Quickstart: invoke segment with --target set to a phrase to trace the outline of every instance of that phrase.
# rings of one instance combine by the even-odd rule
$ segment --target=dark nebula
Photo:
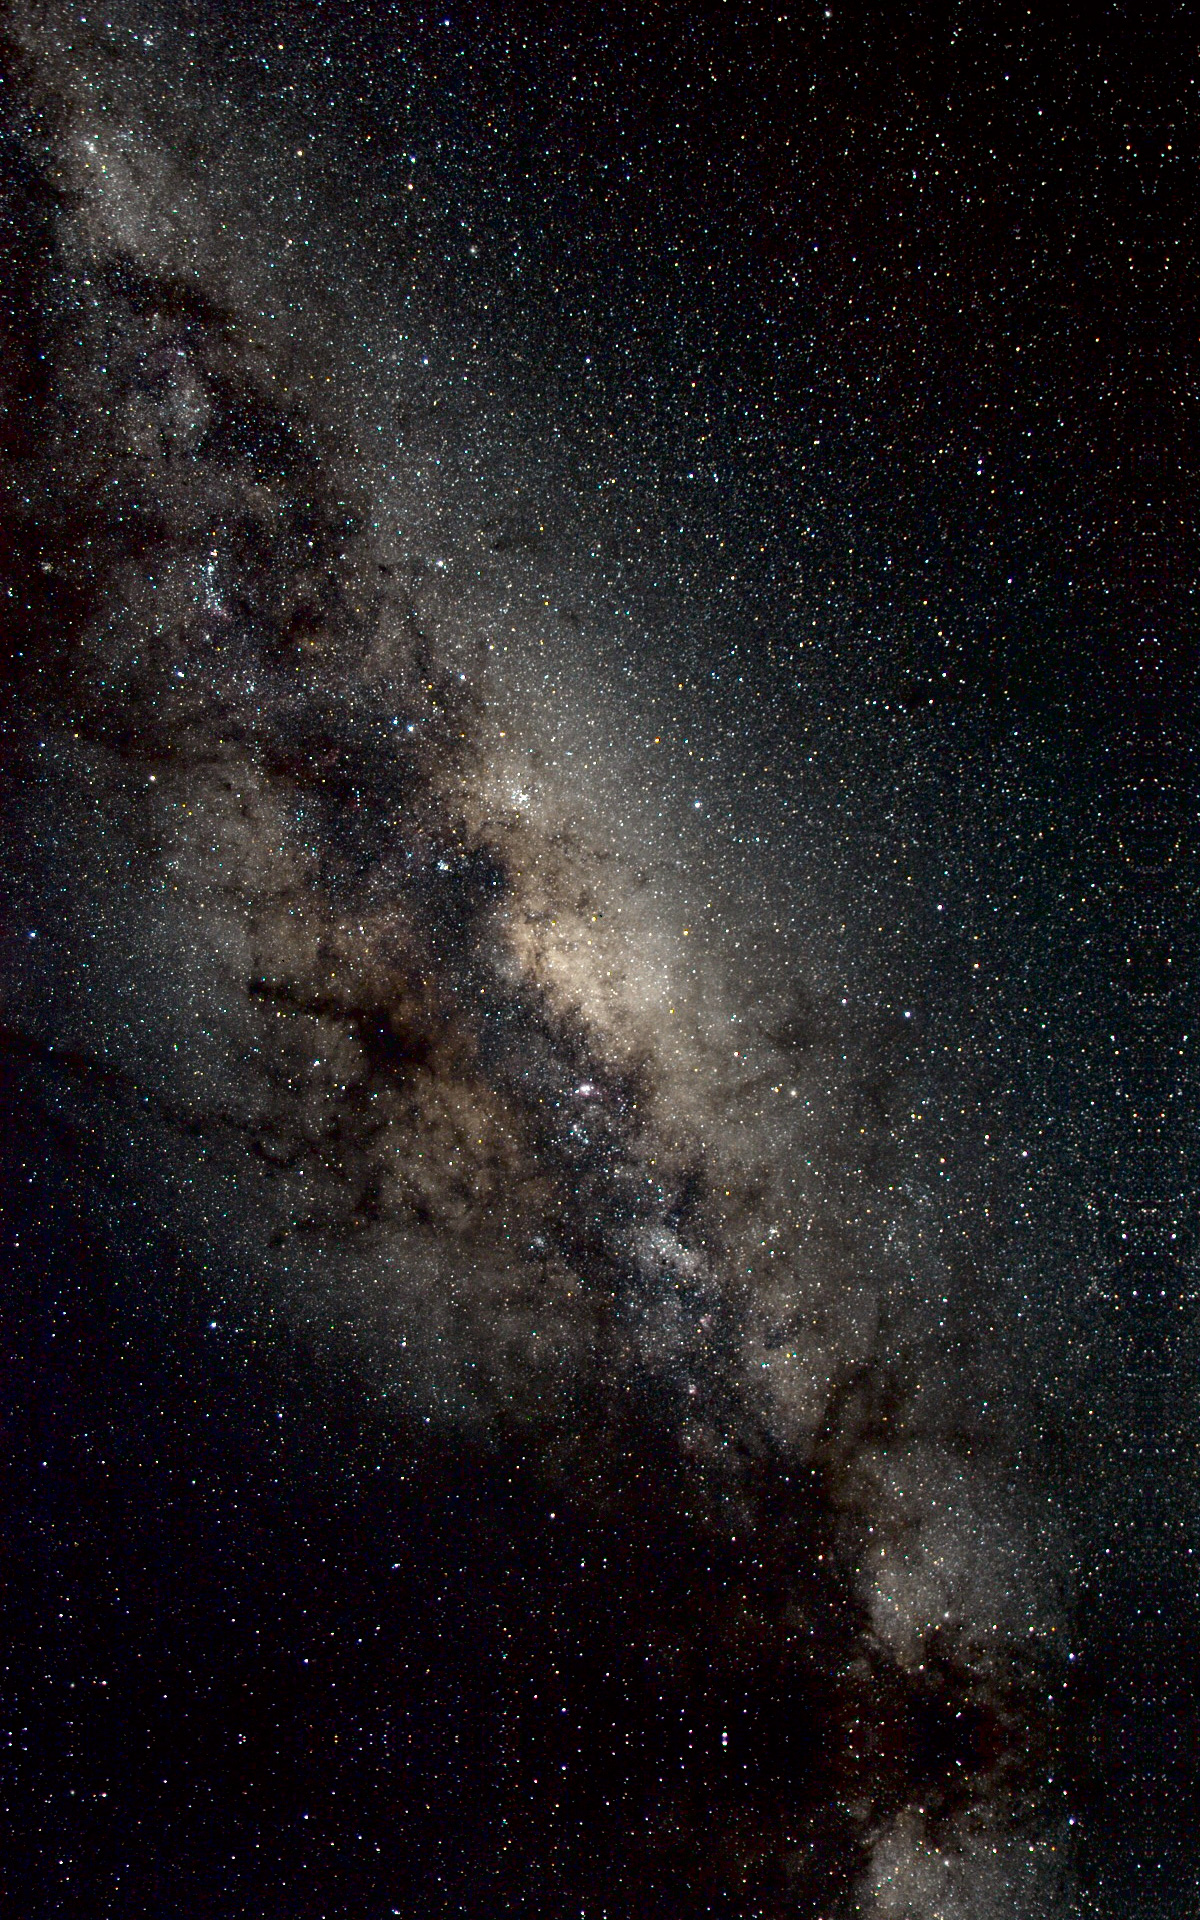
[[[978,376],[951,324],[878,297],[877,403],[803,354],[854,362],[852,247],[896,265],[864,184],[835,184],[832,127],[858,139],[850,96],[914,179],[945,148],[919,127],[925,55],[967,29],[914,21],[899,37],[908,132],[880,100],[887,36],[864,16],[858,56],[821,50],[842,25],[681,15],[476,18],[121,7],[9,16],[0,151],[0,592],[4,613],[4,1117],[10,1912],[26,1916],[849,1915],[934,1920],[1186,1911],[1191,1842],[1165,1840],[1147,1866],[1120,1821],[1136,1805],[1166,1834],[1196,1786],[1187,1644],[1195,1237],[1185,1225],[1187,1088],[1155,1089],[1151,1060],[1187,1010],[1178,957],[1194,858],[1176,816],[1192,739],[1162,702],[1188,534],[1158,541],[1123,601],[1159,635],[1147,680],[1099,605],[1117,569],[1038,433],[1026,506],[1014,372],[987,372],[965,413],[938,381]],[[802,180],[845,259],[782,321],[776,371],[722,235],[741,226],[751,284],[802,286]],[[920,410],[932,392],[949,462],[1003,470],[1006,587],[989,504],[937,476]],[[1071,88],[1044,52],[1022,84],[1075,139]],[[986,284],[1011,258],[988,226],[975,308],[986,354],[1004,345]],[[760,149],[734,162],[738,74],[759,86]],[[726,116],[698,149],[695,90],[711,83]],[[801,68],[834,102],[819,129],[798,102]],[[671,186],[704,165],[695,207]]]

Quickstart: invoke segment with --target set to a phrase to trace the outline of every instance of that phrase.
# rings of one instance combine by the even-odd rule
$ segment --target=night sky
[[[1200,338],[1195,34],[1183,10],[813,7],[30,4],[4,8],[0,102],[0,1224],[3,1228],[3,1910],[18,1920],[492,1920],[1195,1920],[1200,1795],[1200,1225],[1195,1200]]]

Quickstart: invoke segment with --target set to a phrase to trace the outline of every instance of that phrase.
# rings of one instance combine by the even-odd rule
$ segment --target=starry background
[[[14,1913],[941,1915],[1192,1912],[1197,1522],[1194,1123],[1196,344],[1194,40],[1180,11],[381,7],[51,9],[6,24],[5,1390]],[[246,1141],[286,1184],[308,1110],[290,1055],[271,1081],[269,1124],[213,1092],[245,1012],[215,954],[224,925],[171,809],[210,806],[202,780],[213,707],[172,705],[120,650],[148,605],[130,577],[192,550],[191,496],[140,452],[89,467],[126,355],[185,458],[303,503],[316,583],[262,534],[203,550],[213,620],[338,630],[321,730],[265,670],[243,721],[264,766],[306,792],[296,840],[325,864],[302,883],[331,924],[386,863],[361,822],[398,807],[431,876],[465,810],[462,876],[404,891],[413,952],[444,997],[481,999],[515,1038],[464,1068],[451,1027],[404,1025],[377,960],[344,1005],[322,1000],[281,936],[263,936],[246,998],[433,1089],[403,1151],[438,1159],[442,1105],[469,1097],[509,1144],[467,1173],[469,1237],[454,1239],[449,1174],[405,1176],[409,1215],[453,1274],[500,1258],[477,1221],[510,1208],[556,1302],[548,1360],[496,1363],[484,1418],[453,1413],[462,1370],[484,1369],[524,1310],[463,1281],[471,1300],[424,1345],[412,1322],[364,1303],[391,1202],[344,1199],[365,1135],[310,1180],[300,1227],[250,1198]],[[762,1240],[768,1202],[744,1198],[717,1230],[712,1167],[739,1166],[741,1132],[804,1160],[823,1204],[808,1259],[847,1298],[874,1271],[889,1304],[862,1339],[831,1306],[826,1417],[815,1453],[739,1413],[754,1308],[703,1358],[619,1294],[648,1152],[626,1112],[642,1085],[611,1034],[559,1014],[562,960],[522,947],[538,993],[504,983],[477,932],[489,889],[539,886],[528,924],[583,889],[617,945],[764,1034],[760,1089],[721,1071],[742,1120],[655,1117],[678,1187],[652,1230],[727,1248]],[[982,1460],[978,1507],[1025,1502],[1044,1632],[1028,1665],[974,1664],[955,1643],[918,1680],[903,1652],[877,1653],[855,1572],[867,1521],[847,1462],[899,1443],[885,1409],[894,1391],[936,1404],[923,1445]],[[396,707],[429,742],[398,799],[369,720],[344,718],[371,672],[352,539],[420,639]],[[529,1119],[525,1062],[552,1056],[608,1115],[594,1159]],[[568,1276],[577,1271],[638,1328],[610,1362],[651,1384],[600,1408]],[[742,1447],[736,1487],[698,1499],[671,1396],[692,1374],[711,1430]],[[80,522],[61,505],[114,472],[99,587],[70,572]],[[504,1192],[530,1166],[565,1202],[553,1232]],[[139,862],[182,877],[168,937],[133,880]],[[809,1131],[785,1134],[748,1105],[797,1081]],[[528,785],[542,825],[480,828]],[[172,308],[185,349],[141,339],[143,316]],[[97,319],[68,304],[101,261]]]

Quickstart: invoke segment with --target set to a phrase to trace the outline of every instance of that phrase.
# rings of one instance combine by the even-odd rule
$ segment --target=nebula
[[[7,614],[5,751],[10,799],[5,1044],[14,1065],[120,1153],[126,1179],[259,1340],[285,1327],[315,1356],[316,1375],[434,1476],[446,1450],[519,1475],[524,1499],[585,1542],[560,1604],[590,1635],[588,1662],[563,1686],[591,1726],[592,1771],[576,1796],[611,1858],[559,1858],[542,1911],[663,1911],[920,1915],[1025,1915],[1051,1908],[1066,1867],[1063,1823],[1044,1805],[1054,1743],[1045,1701],[1067,1674],[1065,1615],[1036,1502],[1016,1490],[1004,1420],[982,1416],[968,1364],[932,1374],[939,1311],[911,1276],[922,1255],[890,1143],[892,1095],[909,1097],[900,1036],[796,968],[766,964],[783,939],[756,917],[760,875],[739,900],[663,866],[539,751],[540,717],[503,704],[480,631],[475,665],[441,639],[301,347],[290,352],[222,262],[202,177],[88,94],[41,27],[9,45],[3,169],[3,580]],[[620,1766],[657,1800],[651,1838],[600,1806]],[[551,1848],[553,1820],[533,1790],[506,1846],[528,1858]],[[514,1733],[516,1777],[535,1780],[555,1737],[535,1714]],[[661,1759],[672,1714],[694,1729],[677,1778]],[[679,846],[703,830],[670,800]]]

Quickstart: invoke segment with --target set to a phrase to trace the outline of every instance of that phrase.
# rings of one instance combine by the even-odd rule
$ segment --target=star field
[[[0,601],[5,613],[3,930],[9,1637],[15,1911],[61,1915],[867,1916],[879,1920],[1185,1914],[1193,1890],[1195,1503],[1194,912],[1194,102],[1178,23],[867,10],[228,7],[34,7],[7,18],[3,101]]]

